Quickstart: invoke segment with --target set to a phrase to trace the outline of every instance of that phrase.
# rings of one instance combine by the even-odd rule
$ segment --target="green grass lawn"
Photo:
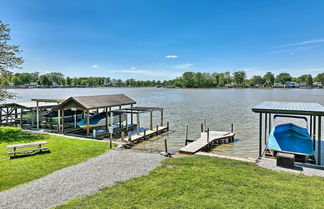
[[[108,151],[109,148],[108,143],[74,139],[58,136],[43,134],[34,134],[22,132],[19,128],[4,127],[0,127],[0,191],[6,190],[20,184],[26,183],[39,178],[62,168],[73,165],[102,154]],[[50,152],[42,154],[31,155],[24,157],[10,159],[5,149],[7,145],[29,142],[33,142],[34,141],[49,141],[45,146],[48,147]]]
[[[324,208],[324,178],[316,177],[309,177],[287,173],[277,172],[261,168],[254,164],[226,159],[214,158],[202,156],[194,156],[169,159],[163,160],[163,165],[154,170],[147,176],[140,177],[124,182],[118,184],[110,188],[106,188],[96,194],[84,198],[72,200],[58,207],[59,209],[72,208],[177,208],[278,208]]]

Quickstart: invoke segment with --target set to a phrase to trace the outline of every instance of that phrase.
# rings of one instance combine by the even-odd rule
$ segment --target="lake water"
[[[256,157],[258,154],[258,114],[251,112],[251,107],[265,101],[315,102],[324,105],[324,90],[320,89],[175,89],[153,88],[72,88],[70,89],[14,89],[9,91],[19,94],[16,101],[28,101],[32,98],[66,98],[72,96],[97,95],[123,93],[136,101],[138,106],[155,106],[164,108],[164,122],[169,121],[171,131],[167,133],[136,145],[135,149],[141,149],[149,151],[163,151],[164,147],[164,139],[168,139],[168,146],[170,150],[175,151],[184,145],[185,133],[185,126],[189,124],[189,139],[197,139],[200,135],[200,125],[204,119],[207,119],[207,126],[212,130],[220,130],[229,131],[231,123],[233,123],[238,141],[234,143],[219,146],[213,149],[212,152],[221,153],[244,157]],[[149,114],[141,115],[141,124],[148,126]],[[154,115],[154,121],[156,125],[160,122],[160,115],[157,111]]]

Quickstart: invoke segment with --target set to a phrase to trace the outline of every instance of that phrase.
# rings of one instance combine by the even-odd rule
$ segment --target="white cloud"
[[[281,45],[274,48],[283,48],[290,47],[299,46],[311,44],[322,43],[324,43],[324,39],[315,39],[311,40],[308,40],[300,42],[293,43]]]
[[[194,64],[188,63],[186,64],[182,64],[174,66],[175,69],[179,69],[186,70],[192,67]]]
[[[136,68],[134,67],[129,68],[132,70],[136,70]]]
[[[169,59],[174,59],[179,57],[176,55],[167,55],[166,58]]]
[[[99,66],[95,64],[91,66],[94,68],[98,68]]]

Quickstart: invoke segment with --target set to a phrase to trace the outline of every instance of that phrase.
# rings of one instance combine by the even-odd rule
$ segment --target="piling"
[[[201,123],[201,133],[203,133],[204,132],[203,123]]]
[[[188,129],[189,125],[186,125],[185,139],[185,145],[187,145],[188,139]]]
[[[167,154],[168,153],[167,140],[168,139],[164,139],[165,147],[165,153]]]

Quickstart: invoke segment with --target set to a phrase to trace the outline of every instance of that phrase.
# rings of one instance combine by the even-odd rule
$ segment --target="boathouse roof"
[[[34,101],[28,101],[24,102],[12,102],[0,104],[0,108],[16,108],[29,109],[33,109],[37,108],[37,103]],[[56,102],[43,102],[38,104],[38,107],[45,108],[52,108],[58,105],[58,103]]]
[[[123,94],[112,94],[110,95],[105,95],[87,96],[83,96],[71,97],[55,107],[55,109],[63,109],[67,108],[76,107],[76,106],[85,110],[104,108],[111,107],[127,105],[136,104],[136,102],[127,96]]]
[[[253,107],[252,106],[252,111],[258,113],[265,113],[284,114],[288,114],[305,115],[324,116],[324,108],[321,104],[315,103],[309,103],[289,102],[281,102],[267,101]]]

